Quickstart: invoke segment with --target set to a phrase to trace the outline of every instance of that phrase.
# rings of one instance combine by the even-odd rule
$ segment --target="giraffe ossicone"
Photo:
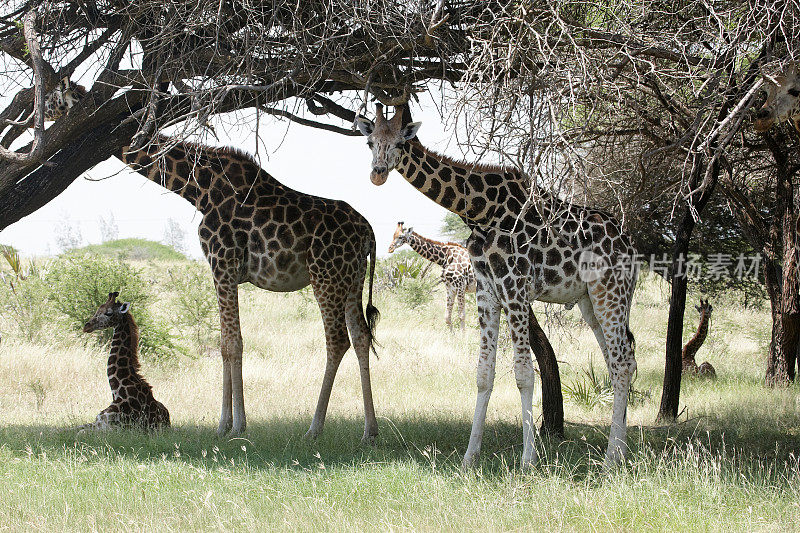
[[[403,108],[397,108],[391,121],[386,119],[381,106],[377,106],[376,121],[357,116],[357,127],[366,136],[373,156],[370,178],[375,185],[384,184],[390,171],[395,169],[418,190],[440,205],[463,218],[472,231],[467,245],[475,272],[481,336],[477,368],[477,398],[470,440],[462,464],[471,466],[478,457],[483,437],[487,409],[495,378],[495,363],[501,310],[506,313],[514,349],[514,372],[521,399],[523,435],[522,467],[526,467],[536,461],[534,416],[532,412],[534,379],[529,326],[530,301],[540,301],[570,305],[577,303],[585,320],[593,330],[607,363],[614,391],[613,413],[605,463],[608,468],[622,461],[627,451],[626,427],[628,395],[636,367],[633,336],[629,328],[629,316],[638,273],[635,264],[635,250],[619,222],[604,212],[563,201],[539,187],[517,169],[491,165],[463,163],[431,151],[415,139],[420,123],[402,124]],[[580,256],[588,251],[608,266],[600,272],[590,268],[591,279],[582,278]]]
[[[87,333],[108,328],[114,329],[107,366],[107,373],[112,395],[112,403],[97,415],[95,422],[81,427],[80,430],[106,430],[117,428],[161,429],[170,426],[170,417],[167,408],[154,398],[151,385],[140,375],[138,355],[139,329],[130,311],[130,304],[126,302],[116,302],[119,292],[111,292],[107,301],[99,306],[93,317],[85,324],[83,331]]]
[[[426,238],[413,231],[413,228],[405,228],[403,222],[399,222],[388,250],[389,253],[406,244],[425,259],[438,265],[442,268],[441,279],[446,288],[447,298],[445,320],[446,325],[452,332],[452,311],[454,302],[458,302],[461,331],[465,329],[466,318],[465,309],[465,293],[477,291],[475,277],[468,251],[462,246],[456,243],[450,242],[445,243]]]
[[[242,368],[243,347],[239,315],[238,286],[247,282],[264,289],[279,292],[292,292],[311,285],[321,312],[326,339],[327,362],[314,416],[306,436],[313,439],[322,432],[334,379],[343,356],[352,344],[359,363],[365,418],[363,441],[370,442],[377,436],[378,427],[373,404],[369,366],[370,350],[374,351],[374,333],[379,314],[372,304],[376,253],[375,237],[369,222],[346,202],[317,197],[296,191],[282,184],[268,173],[250,156],[232,148],[214,148],[159,136],[139,151],[125,145],[115,156],[142,175],[189,201],[203,215],[198,230],[202,250],[210,265],[216,288],[221,323],[222,387],[222,405],[218,432],[240,434],[246,429]],[[50,97],[54,103],[73,100],[58,92],[71,91],[71,95],[86,94],[62,83]],[[367,306],[363,307],[363,287],[369,267],[369,288]]]

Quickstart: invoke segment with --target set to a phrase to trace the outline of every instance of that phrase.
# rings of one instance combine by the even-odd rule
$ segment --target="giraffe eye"
[[[368,143],[367,144],[369,148],[373,148],[374,147],[374,143],[370,140],[366,142]]]
[[[105,311],[105,315],[109,316],[113,315],[113,311],[109,309],[110,310]]]
[[[800,96],[800,89],[796,88],[790,88],[792,89],[788,89],[788,93],[793,97],[797,97]]]

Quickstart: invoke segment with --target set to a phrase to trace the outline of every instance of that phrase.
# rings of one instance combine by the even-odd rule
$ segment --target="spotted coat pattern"
[[[425,259],[438,265],[442,268],[441,279],[446,288],[447,296],[445,323],[452,331],[452,312],[454,301],[458,302],[461,330],[465,329],[465,294],[469,292],[474,293],[476,289],[475,277],[468,251],[462,246],[456,243],[450,242],[445,243],[425,238],[417,233],[411,228],[403,228],[403,222],[399,222],[388,250],[389,253],[406,244]]]
[[[138,349],[139,333],[138,327],[129,309],[129,303],[116,302],[117,292],[111,292],[107,302],[100,306],[93,317],[85,324],[83,331],[87,333],[102,329],[110,328],[114,329],[107,366],[107,373],[112,394],[112,403],[98,414],[94,423],[81,427],[85,429],[106,430],[118,427],[138,427],[144,429],[157,429],[170,426],[170,419],[168,409],[154,398],[151,385],[139,373]]]
[[[514,349],[514,371],[521,398],[523,430],[522,466],[526,467],[536,461],[534,442],[535,427],[532,410],[534,375],[528,331],[530,304],[534,300],[571,305],[577,304],[596,337],[607,364],[614,390],[613,414],[605,465],[611,466],[621,461],[626,453],[626,410],[631,381],[636,369],[633,336],[628,326],[637,273],[631,262],[636,253],[630,240],[614,217],[600,211],[564,202],[533,184],[529,178],[515,169],[459,162],[428,150],[415,137],[421,123],[402,124],[402,108],[388,121],[379,106],[375,123],[360,116],[356,124],[368,140],[373,156],[371,180],[377,186],[385,182],[390,170],[395,169],[413,186],[435,202],[462,217],[473,231],[467,243],[477,281],[477,299],[481,334],[477,373],[478,395],[469,445],[463,461],[465,466],[473,465],[479,453],[484,429],[487,408],[495,377],[495,363],[501,310],[506,313]]]
[[[298,192],[282,184],[259,166],[250,156],[230,148],[213,148],[160,137],[140,151],[124,146],[116,156],[139,173],[189,201],[203,216],[198,230],[201,247],[211,267],[217,294],[221,327],[221,351],[223,366],[222,406],[218,432],[239,434],[246,429],[242,372],[243,346],[239,318],[238,285],[248,282],[269,291],[292,292],[311,285],[322,315],[326,339],[327,361],[316,409],[306,437],[314,438],[322,432],[334,379],[343,356],[352,344],[359,362],[365,417],[364,441],[372,441],[378,430],[373,403],[369,370],[369,351],[374,348],[374,330],[379,314],[372,304],[372,291],[376,258],[375,237],[369,222],[346,202],[322,198]],[[362,297],[368,258],[370,271],[368,304],[364,313]]]
[[[713,307],[708,300],[701,299],[700,305],[695,307],[700,315],[700,319],[697,331],[693,337],[687,342],[682,351],[682,373],[685,375],[698,375],[711,378],[716,378],[716,373],[714,368],[710,363],[706,362],[702,363],[698,368],[696,361],[696,354],[706,339],[708,332],[710,319]]]
[[[767,98],[761,108],[756,112],[754,125],[756,130],[760,132],[767,131],[774,125],[788,120],[792,122],[796,130],[800,133],[800,74],[797,64],[790,64],[785,74],[774,77],[766,82]]]

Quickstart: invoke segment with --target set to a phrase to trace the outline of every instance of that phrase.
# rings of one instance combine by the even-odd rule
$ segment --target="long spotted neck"
[[[447,262],[447,244],[441,243],[427,239],[413,231],[408,234],[407,241],[411,248],[421,256],[427,260],[435,263],[441,266],[446,266]]]
[[[165,138],[160,138],[161,142],[151,145],[139,150],[131,150],[131,146],[125,146],[116,155],[121,161],[138,173],[159,185],[181,196],[194,205],[199,209],[198,201],[204,193],[198,186],[198,180],[193,177],[194,171],[210,173],[208,168],[200,164],[197,157],[190,159],[185,145],[177,144],[163,151],[169,141]]]
[[[696,354],[704,342],[707,336],[709,323],[709,314],[706,308],[702,308],[701,313],[700,321],[697,332],[695,334],[687,343],[684,348],[682,354],[682,359],[685,361],[689,360],[694,362]]]
[[[526,197],[527,184],[516,171],[496,168],[485,168],[457,162],[428,150],[415,139],[404,144],[397,170],[409,183],[436,203],[470,221],[480,224],[487,224],[500,219],[507,213],[519,215]]]
[[[125,398],[128,394],[126,386],[133,384],[139,386],[144,380],[139,374],[138,346],[139,338],[139,331],[134,319],[130,313],[124,313],[122,317],[122,322],[114,328],[114,332],[111,343],[111,348],[107,365],[107,373],[114,400]]]

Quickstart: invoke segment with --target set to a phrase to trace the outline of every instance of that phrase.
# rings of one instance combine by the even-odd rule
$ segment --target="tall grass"
[[[765,352],[760,333],[770,325],[766,310],[717,305],[708,340],[699,356],[716,366],[718,381],[685,380],[681,397],[683,414],[677,425],[654,426],[663,372],[663,340],[666,329],[666,287],[649,278],[640,289],[632,315],[639,367],[636,389],[651,394],[628,408],[630,461],[625,467],[604,476],[600,466],[607,439],[610,405],[585,405],[566,396],[566,440],[539,442],[541,463],[526,475],[517,468],[522,443],[519,404],[509,345],[499,350],[497,378],[488,413],[481,461],[475,471],[462,472],[459,465],[468,440],[475,397],[475,364],[479,342],[474,303],[469,303],[466,333],[448,333],[438,304],[410,309],[395,290],[382,289],[374,299],[383,316],[378,332],[383,347],[372,363],[373,389],[381,433],[374,447],[360,445],[363,417],[357,359],[348,352],[336,378],[324,434],[314,443],[302,438],[312,417],[325,363],[324,333],[315,302],[307,293],[275,294],[245,287],[240,292],[248,430],[242,437],[218,437],[215,432],[220,400],[220,359],[216,357],[180,358],[167,365],[145,361],[143,370],[159,399],[170,409],[174,428],[160,433],[120,432],[78,435],[74,427],[91,420],[109,402],[102,348],[84,344],[64,330],[56,332],[46,341],[31,342],[18,335],[5,335],[0,351],[0,523],[12,530],[265,530],[509,530],[626,531],[637,530],[718,531],[795,530],[800,519],[798,461],[800,422],[797,387],[775,390],[762,388]],[[564,328],[550,332],[565,384],[584,378],[590,357],[601,360],[593,333],[571,313]],[[140,265],[163,304],[156,308],[155,319],[171,320],[170,290],[159,267]],[[443,286],[433,287],[434,302],[443,301]],[[687,315],[686,330],[696,327],[696,318]]]

